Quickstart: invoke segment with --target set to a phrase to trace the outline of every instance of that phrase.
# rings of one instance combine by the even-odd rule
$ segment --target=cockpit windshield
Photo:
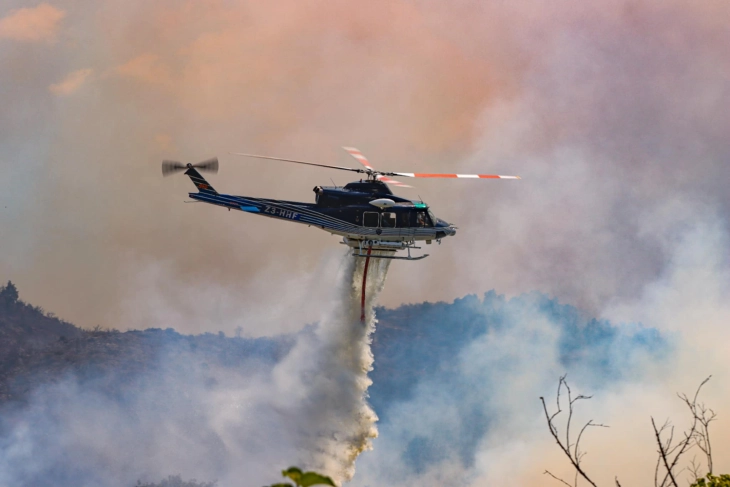
[[[433,226],[435,226],[438,220],[437,219],[430,209],[428,209],[427,212]]]
[[[420,227],[432,227],[433,225],[432,221],[426,211],[422,210],[418,210],[415,214],[415,220],[411,226]]]

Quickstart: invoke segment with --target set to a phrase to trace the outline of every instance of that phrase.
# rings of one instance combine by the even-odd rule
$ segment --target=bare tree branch
[[[696,479],[701,477],[700,468],[700,464],[696,462],[696,458],[693,458],[690,463],[692,467],[688,470],[690,471],[693,478]]]
[[[591,420],[582,428],[574,445],[570,441],[570,428],[573,417],[573,405],[578,401],[582,399],[590,399],[591,396],[578,395],[573,399],[572,392],[566,381],[566,375],[560,376],[556,397],[557,411],[551,415],[548,411],[544,397],[540,397],[549,429],[551,434],[560,448],[569,459],[576,472],[575,485],[577,486],[578,475],[582,476],[591,486],[596,487],[596,484],[592,481],[581,467],[581,460],[585,453],[581,452],[579,446],[581,438],[584,432],[589,426],[608,427],[604,425],[595,423]],[[557,428],[554,423],[555,418],[562,412],[560,398],[563,386],[566,389],[568,398],[568,413],[564,443],[561,439]],[[558,478],[546,471],[545,472],[569,486],[564,480]]]
[[[713,470],[712,449],[710,439],[709,425],[716,419],[717,415],[713,410],[698,402],[699,395],[704,385],[711,379],[710,375],[699,386],[692,397],[682,394],[677,395],[692,413],[692,421],[689,429],[675,436],[675,427],[668,419],[659,427],[652,416],[651,422],[658,448],[658,455],[654,475],[654,487],[679,487],[678,479],[688,471],[692,476],[692,481],[700,478],[701,463],[694,456],[688,466],[683,456],[696,446],[705,456],[709,475]],[[559,380],[556,395],[556,411],[551,414],[548,410],[544,397],[540,397],[550,433],[575,470],[574,487],[578,486],[579,477],[585,479],[591,486],[596,487],[595,483],[591,480],[581,466],[582,460],[587,453],[580,450],[580,443],[588,427],[609,427],[589,420],[579,431],[575,443],[571,443],[571,430],[575,403],[583,399],[591,399],[592,396],[578,395],[574,397],[564,374]],[[564,435],[554,423],[562,412],[568,412]],[[546,470],[545,473],[564,484],[570,486],[568,482]],[[562,395],[567,395],[567,411],[563,409],[565,400]],[[621,487],[618,477],[614,477],[616,487]]]
[[[710,375],[699,385],[691,400],[686,394],[678,394],[679,398],[686,404],[692,415],[692,421],[689,431],[684,433],[683,438],[674,445],[674,426],[670,430],[670,435],[666,442],[662,441],[662,434],[669,426],[669,421],[665,422],[658,430],[652,417],[652,424],[659,449],[659,459],[655,473],[655,487],[663,487],[670,481],[669,485],[678,487],[677,476],[685,469],[675,472],[675,471],[683,455],[696,446],[705,454],[710,472],[712,467],[711,446],[709,440],[709,425],[715,418],[715,412],[706,408],[703,404],[698,404],[698,397],[703,386],[711,379]],[[658,482],[659,465],[663,465],[666,470],[662,481]]]
[[[556,476],[547,470],[545,470],[544,474],[546,474],[559,481],[565,485],[569,487],[574,487],[572,486],[564,480]]]
[[[687,406],[692,414],[694,419],[699,423],[700,427],[694,432],[693,437],[694,444],[705,454],[708,469],[708,473],[712,473],[713,469],[712,452],[709,431],[709,424],[716,419],[716,414],[713,410],[708,408],[702,403],[697,403],[697,399],[701,389],[713,376],[708,376],[699,386],[691,402],[685,394],[679,396]]]
[[[574,451],[574,455],[576,459],[580,459],[586,453],[581,453],[579,449],[580,440],[585,430],[589,427],[601,427],[606,428],[610,427],[606,425],[593,423],[593,420],[589,420],[583,427],[580,432],[576,441]]]
[[[711,409],[706,409],[703,403],[700,406],[700,413],[698,418],[702,426],[702,431],[696,436],[696,443],[699,449],[705,454],[708,467],[708,473],[712,475],[713,469],[712,451],[709,432],[709,423],[716,419],[716,413]]]
[[[659,446],[659,451],[660,457],[667,471],[667,475],[657,487],[663,487],[666,483],[667,477],[668,475],[672,482],[675,487],[679,487],[673,475],[672,468],[669,464],[669,461],[667,457],[667,447],[662,443],[661,436],[660,432],[664,430],[667,425],[667,423],[659,430],[657,429],[653,416],[651,420],[657,442]],[[670,442],[671,445],[671,439]]]

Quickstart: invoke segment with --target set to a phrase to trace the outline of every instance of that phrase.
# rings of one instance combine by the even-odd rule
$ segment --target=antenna
[[[337,186],[333,179],[331,177],[330,179],[331,181],[335,187],[336,189],[337,187]]]

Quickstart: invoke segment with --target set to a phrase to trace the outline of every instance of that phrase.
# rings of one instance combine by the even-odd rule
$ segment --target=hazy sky
[[[727,412],[730,268],[730,110],[730,3],[724,0],[475,1],[120,1],[60,0],[42,4],[4,0],[0,10],[0,277],[17,282],[22,298],[82,326],[173,327],[186,332],[244,329],[252,337],[294,330],[321,317],[345,253],[337,238],[316,230],[203,205],[183,204],[193,187],[185,177],[161,178],[161,159],[194,162],[219,155],[222,170],[209,181],[223,193],[312,201],[314,185],[349,181],[346,174],[279,163],[236,159],[228,151],[243,151],[340,164],[354,164],[339,146],[358,146],[377,168],[401,171],[473,171],[521,175],[521,181],[419,181],[403,195],[426,200],[438,216],[459,226],[458,235],[428,249],[428,260],[391,264],[381,303],[388,305],[443,299],[494,289],[509,296],[537,290],[579,307],[589,315],[655,327],[682,345],[663,371],[648,363],[644,378],[615,387],[595,402],[594,416],[615,427],[592,446],[593,458],[615,458],[617,463],[591,465],[606,485],[619,470],[629,479],[646,479],[645,465],[653,463],[651,437],[633,427],[649,415],[679,417],[673,393],[692,390],[704,376],[716,374],[707,402]],[[560,370],[550,332],[539,317],[526,317],[518,328],[477,342],[454,361],[467,377],[493,373],[494,359],[510,364],[492,399],[507,420],[479,445],[472,485],[501,485],[519,471],[515,485],[543,484],[542,468],[561,462],[549,438],[534,440],[542,419],[529,400],[549,392]],[[402,428],[429,420],[409,413],[435,407],[426,377],[421,394],[403,407]],[[362,462],[388,466],[388,437]],[[728,423],[718,423],[718,451],[728,451]],[[365,469],[356,482],[377,484],[379,471]],[[442,485],[426,472],[425,485]]]
[[[420,181],[402,194],[427,200],[437,215],[460,226],[457,236],[427,249],[431,258],[392,265],[382,301],[385,305],[441,299],[492,289],[511,294],[537,289],[598,314],[608,305],[630,301],[667,268],[665,244],[699,215],[713,215],[726,226],[730,207],[729,176],[730,32],[726,27],[730,6],[722,1],[477,2],[397,1],[346,2],[116,1],[59,1],[38,4],[9,0],[0,9],[0,161],[4,175],[0,184],[1,278],[17,281],[22,297],[80,325],[119,327],[174,326],[182,331],[233,330],[246,316],[245,334],[257,335],[292,329],[317,318],[343,249],[338,238],[316,230],[203,205],[182,204],[193,187],[185,177],[162,179],[159,165],[163,158],[193,162],[218,155],[222,171],[209,179],[220,192],[311,201],[313,185],[348,182],[347,173],[235,158],[228,151],[246,151],[339,164],[355,164],[339,146],[358,146],[378,168],[406,171],[481,171],[522,175],[522,181]]]

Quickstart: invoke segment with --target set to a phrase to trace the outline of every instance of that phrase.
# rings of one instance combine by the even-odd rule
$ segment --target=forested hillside
[[[619,328],[605,321],[584,318],[576,308],[563,305],[537,292],[509,300],[491,291],[481,299],[473,295],[447,303],[425,303],[401,306],[395,309],[378,308],[376,312],[379,320],[372,347],[375,360],[369,399],[383,420],[391,403],[406,399],[422,378],[443,378],[458,387],[458,371],[454,361],[462,349],[478,337],[512,326],[529,310],[551,318],[560,333],[560,357],[566,368],[577,360],[605,379],[631,373],[631,355],[660,354],[666,352],[666,342],[655,330],[634,326]],[[114,397],[122,397],[126,388],[132,387],[143,373],[154,372],[161,356],[188,355],[207,368],[231,368],[240,371],[271,367],[289,351],[296,339],[295,334],[254,339],[226,336],[222,333],[206,333],[199,335],[183,335],[170,328],[125,331],[109,330],[83,330],[21,300],[14,285],[9,283],[0,289],[0,402],[22,400],[36,386],[72,375],[82,383],[93,383],[95,388]],[[616,353],[625,353],[620,361],[614,361]],[[305,327],[301,333],[308,333],[311,327]],[[215,377],[210,376],[210,383],[215,384]]]
[[[83,330],[23,301],[10,282],[0,289],[0,452],[7,478],[24,485],[112,485],[133,485],[137,478],[152,485],[169,475],[212,480],[235,470],[287,463],[298,454],[285,442],[271,442],[272,437],[295,438],[300,425],[288,411],[301,386],[306,389],[311,380],[337,381],[337,377],[305,378],[300,385],[277,371],[292,357],[315,352],[308,348],[321,328],[315,322],[293,334],[259,338],[229,337],[220,332],[183,336],[172,328],[137,330]],[[362,460],[392,465],[405,476],[441,462],[456,462],[468,470],[475,463],[475,452],[499,417],[514,415],[513,404],[537,403],[537,390],[568,370],[574,382],[595,392],[618,380],[641,376],[643,360],[660,361],[671,354],[671,344],[655,330],[632,324],[614,324],[593,319],[538,292],[509,298],[489,292],[482,297],[470,295],[450,303],[424,303],[377,309],[378,324],[373,339],[374,368],[370,374],[369,400],[380,420],[377,453]],[[512,396],[511,382],[532,381],[524,397]]]
[[[194,354],[199,362],[205,366],[219,366],[242,369],[254,369],[257,365],[270,367],[288,351],[292,343],[293,337],[282,337],[258,339],[231,338],[221,334],[207,333],[195,336],[181,335],[171,328],[126,331],[94,329],[83,330],[19,299],[16,287],[10,282],[0,289],[0,402],[23,401],[34,388],[72,375],[82,384],[92,384],[96,390],[114,397],[123,397],[143,374],[154,371],[159,365],[159,358],[164,355]]]

